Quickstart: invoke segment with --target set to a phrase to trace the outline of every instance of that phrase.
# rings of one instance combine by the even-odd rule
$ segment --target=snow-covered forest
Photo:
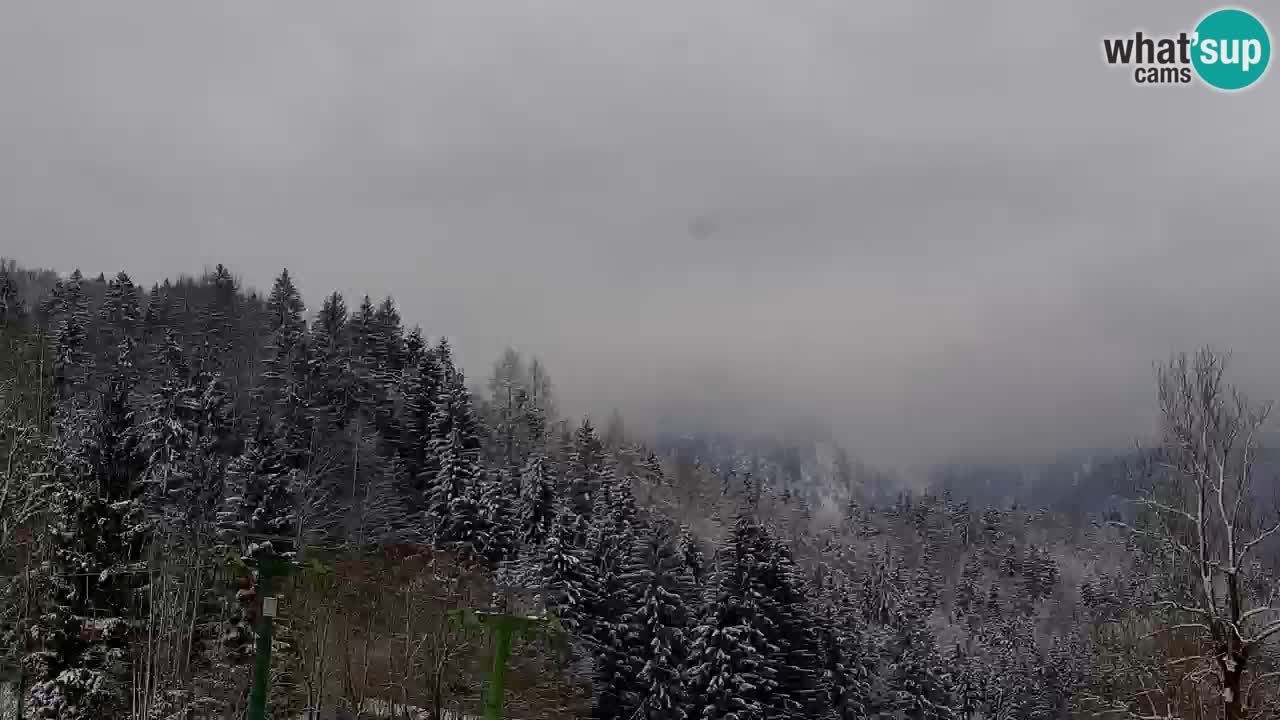
[[[242,286],[224,266],[143,289],[123,273],[97,278],[29,270],[8,262],[0,268],[0,679],[4,717],[60,720],[241,718],[248,702],[259,603],[253,569],[281,561],[269,697],[270,718],[438,718],[477,713],[493,648],[450,611],[516,603],[547,609],[552,630],[517,639],[506,696],[509,717],[736,720],[787,718],[1258,718],[1280,716],[1273,503],[1261,476],[1266,414],[1225,384],[1222,357],[1209,351],[1162,365],[1153,394],[1165,420],[1160,443],[1118,458],[1097,458],[999,480],[982,468],[940,470],[926,491],[907,491],[829,443],[779,445],[715,436],[644,437],[629,431],[622,417],[567,418],[558,411],[551,369],[513,350],[497,358],[487,376],[464,376],[447,340],[401,316],[392,298],[303,298],[286,270],[264,295]]]

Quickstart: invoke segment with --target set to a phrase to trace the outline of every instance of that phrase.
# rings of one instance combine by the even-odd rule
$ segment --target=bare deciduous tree
[[[1179,682],[1200,700],[1201,708],[1227,720],[1250,717],[1251,704],[1256,707],[1262,691],[1278,677],[1263,665],[1261,648],[1268,638],[1280,631],[1280,607],[1274,590],[1257,592],[1269,583],[1257,558],[1261,549],[1280,529],[1280,517],[1265,510],[1255,482],[1270,405],[1254,405],[1234,387],[1224,382],[1226,357],[1207,347],[1193,356],[1179,355],[1157,370],[1158,392],[1162,422],[1160,447],[1149,457],[1146,487],[1138,501],[1139,523],[1129,527],[1165,571],[1152,602],[1160,621],[1151,636],[1179,636],[1175,651],[1155,661],[1161,670],[1179,668]],[[1124,706],[1130,718],[1173,718],[1172,693],[1153,683]]]

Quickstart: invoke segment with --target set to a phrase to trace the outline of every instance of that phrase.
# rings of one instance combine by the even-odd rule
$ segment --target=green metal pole
[[[505,675],[511,650],[514,625],[512,617],[503,615],[492,617],[492,627],[495,639],[495,648],[492,671],[485,708],[485,720],[502,720],[505,685]]]
[[[259,605],[253,683],[246,720],[266,720],[266,704],[269,679],[273,626],[273,618],[268,616],[262,610],[263,599],[269,596],[273,590],[273,583],[276,566],[275,558],[266,558],[259,564],[257,582],[257,601]]]

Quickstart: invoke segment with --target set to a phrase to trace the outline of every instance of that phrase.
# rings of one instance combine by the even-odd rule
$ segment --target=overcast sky
[[[1280,77],[1233,96],[1193,87],[1136,87],[1127,71],[1102,63],[1102,36],[1189,30],[1210,7],[1188,3],[992,3],[672,1],[408,2],[31,2],[6,3],[0,28],[0,252],[28,265],[129,272],[145,282],[223,262],[259,288],[287,265],[314,305],[327,290],[395,296],[408,322],[453,338],[469,371],[479,375],[508,343],[546,359],[569,410],[609,410],[652,423],[658,406],[733,423],[810,415],[829,423],[857,455],[873,463],[918,463],[959,456],[1019,457],[1128,442],[1148,428],[1153,404],[1151,364],[1172,351],[1211,341],[1235,348],[1238,376],[1255,394],[1280,398],[1280,182],[1277,178]]]

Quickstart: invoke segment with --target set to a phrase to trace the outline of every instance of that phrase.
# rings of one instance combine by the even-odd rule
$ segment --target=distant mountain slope
[[[757,490],[781,498],[802,498],[812,507],[844,507],[853,499],[867,500],[885,496],[893,492],[895,485],[889,475],[875,471],[851,458],[846,450],[829,437],[818,434],[796,433],[774,436],[719,433],[663,434],[654,440],[656,449],[679,464],[698,467],[721,479],[731,491]]]

